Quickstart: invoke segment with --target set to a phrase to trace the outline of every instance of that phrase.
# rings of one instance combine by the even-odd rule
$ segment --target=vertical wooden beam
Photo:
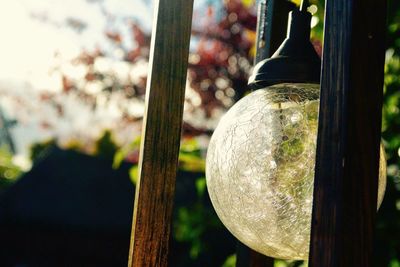
[[[179,151],[186,80],[193,5],[193,0],[157,0],[156,5],[152,37],[150,61],[151,66],[147,86],[145,112],[142,132],[141,155],[139,165],[140,176],[136,189],[132,234],[129,258],[129,266],[133,267],[158,266],[167,266],[167,259],[175,185]]]
[[[377,190],[383,85],[384,51],[386,12],[386,0],[327,0],[326,5],[325,34],[321,91],[321,99],[317,153],[311,242],[309,267],[341,267],[360,266],[367,267],[372,265],[372,242],[377,200]]]

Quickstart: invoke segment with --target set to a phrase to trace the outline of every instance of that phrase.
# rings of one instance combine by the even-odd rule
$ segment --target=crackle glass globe
[[[319,84],[278,84],[254,92],[245,97],[232,107],[221,120],[211,139],[207,154],[206,171],[207,186],[212,203],[221,221],[236,238],[254,250],[271,257],[283,259],[308,259],[313,193],[313,187],[319,104]],[[378,200],[378,207],[383,199],[386,183],[386,164],[382,148],[381,151]]]

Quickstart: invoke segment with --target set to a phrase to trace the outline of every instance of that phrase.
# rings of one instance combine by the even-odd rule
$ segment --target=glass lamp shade
[[[299,260],[308,258],[312,207],[314,174],[319,104],[319,84],[277,84],[254,92],[246,96],[233,106],[221,120],[211,139],[207,155],[206,170],[207,186],[212,203],[221,221],[236,238],[254,250],[274,258]],[[383,199],[386,184],[386,162],[381,148],[378,202],[378,207]]]

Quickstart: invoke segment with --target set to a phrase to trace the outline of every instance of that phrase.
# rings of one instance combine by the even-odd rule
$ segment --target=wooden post
[[[309,267],[341,267],[360,266],[367,267],[372,265],[372,244],[374,224],[376,213],[382,99],[385,42],[386,0],[327,0],[326,7],[324,53],[321,87],[321,99],[316,166],[313,217]]]
[[[156,5],[152,37],[150,61],[151,66],[147,86],[145,112],[142,133],[139,168],[140,176],[136,189],[132,234],[129,258],[129,266],[133,267],[158,266],[167,266],[167,260],[176,176],[180,143],[183,109],[187,71],[193,4],[193,0],[157,0]]]

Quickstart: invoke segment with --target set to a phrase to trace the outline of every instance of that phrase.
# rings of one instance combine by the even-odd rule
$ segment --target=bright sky
[[[0,94],[10,95],[25,100],[23,106],[18,107],[5,97],[1,97],[0,105],[9,117],[19,119],[19,124],[12,128],[13,139],[16,144],[18,154],[27,155],[29,147],[32,143],[46,140],[54,136],[67,135],[74,131],[95,135],[99,131],[110,126],[120,114],[112,102],[99,109],[95,114],[91,114],[87,107],[77,104],[78,100],[71,96],[64,100],[68,119],[60,120],[53,109],[45,106],[40,101],[39,92],[43,90],[57,92],[61,90],[61,79],[60,74],[51,73],[50,69],[55,66],[63,66],[63,72],[71,76],[80,76],[80,69],[69,67],[70,60],[78,55],[84,49],[92,52],[96,47],[101,47],[103,51],[109,52],[103,64],[114,71],[129,71],[128,67],[117,55],[113,55],[114,48],[110,42],[105,39],[105,30],[115,30],[128,37],[130,33],[128,21],[135,21],[146,31],[151,32],[153,9],[153,1],[145,0],[6,0],[0,0],[0,30],[1,38],[0,61]],[[222,4],[222,0],[195,0],[195,10],[201,15],[206,4],[213,4],[218,11]],[[147,62],[136,65],[132,73],[143,75],[147,72]],[[39,124],[44,119],[57,126],[51,131],[44,131]],[[67,25],[72,21],[78,21],[84,23],[85,27],[81,32]],[[135,46],[131,38],[123,38],[123,44],[127,49]],[[143,108],[139,103],[136,107],[130,103],[125,103],[137,112]],[[122,98],[117,95],[112,98],[121,105]],[[98,122],[98,127],[86,127],[94,121]],[[113,18],[112,24],[107,17],[105,11]],[[196,22],[201,24],[201,19]]]
[[[108,27],[106,17],[102,12],[102,6],[116,18],[115,26],[123,33],[127,33],[128,29],[127,24],[123,22],[130,18],[135,18],[145,29],[150,30],[152,15],[152,8],[143,0],[109,0],[99,1],[73,0],[43,0],[39,1],[27,0],[0,0],[0,30],[2,43],[0,53],[0,80],[15,79],[21,81],[21,76],[30,81],[36,88],[35,83],[52,83],[46,80],[47,72],[54,60],[54,52],[59,52],[65,60],[78,54],[83,47],[91,50],[97,45],[104,46],[105,42],[104,30]],[[76,19],[86,23],[87,27],[81,34],[66,26],[68,19]],[[125,46],[129,47],[133,45],[126,37]],[[47,19],[47,23],[40,22]]]
[[[91,50],[99,45],[103,48],[107,48],[104,32],[108,27],[107,19],[102,10],[106,10],[116,18],[113,24],[122,34],[128,34],[129,29],[126,22],[127,19],[135,19],[146,31],[151,31],[153,10],[152,1],[144,0],[44,0],[37,1],[30,0],[0,0],[0,32],[2,36],[1,40],[0,61],[0,81],[18,80],[17,81],[27,80],[35,87],[56,87],[55,81],[48,77],[47,73],[50,66],[54,65],[54,53],[59,52],[63,59],[67,60],[75,56],[84,48]],[[69,27],[65,27],[69,19],[75,19],[84,22],[87,26],[81,34]],[[218,8],[222,5],[222,1],[208,0],[195,0],[195,10],[199,10],[203,5],[212,4]],[[134,45],[129,38],[124,38],[124,45],[128,48]]]
[[[127,20],[133,20],[139,23],[145,30],[150,31],[153,12],[151,1],[141,0],[104,0],[100,1],[90,0],[0,0],[0,32],[2,36],[0,54],[0,92],[24,99],[24,107],[15,106],[10,99],[3,97],[0,102],[3,109],[11,118],[18,118],[20,123],[12,129],[13,138],[16,145],[18,154],[27,155],[29,145],[36,142],[45,140],[55,135],[67,135],[74,131],[95,132],[96,126],[88,129],[87,124],[91,121],[99,121],[104,118],[103,122],[99,123],[99,127],[107,128],[114,119],[118,116],[116,107],[111,103],[98,110],[97,114],[93,114],[83,105],[77,105],[78,100],[71,96],[61,101],[65,103],[68,118],[64,120],[58,119],[53,109],[45,106],[38,101],[37,90],[59,91],[61,87],[61,77],[57,75],[49,75],[51,67],[68,63],[70,59],[74,58],[84,49],[92,51],[97,45],[106,51],[111,51],[110,42],[106,41],[104,32],[108,29],[115,30],[127,35],[129,31]],[[40,126],[40,122],[43,118],[57,125],[55,131],[44,131]],[[86,26],[84,30],[79,32],[66,25],[72,20],[82,21]],[[116,69],[126,69],[125,65],[117,60],[105,63]],[[129,48],[135,45],[130,38],[124,38],[124,46]],[[104,10],[108,12],[114,19],[111,26],[108,22]],[[116,94],[114,102],[122,103]],[[141,68],[147,68],[147,64],[143,63]],[[68,73],[68,65],[64,71]],[[56,51],[59,56],[55,57]]]

